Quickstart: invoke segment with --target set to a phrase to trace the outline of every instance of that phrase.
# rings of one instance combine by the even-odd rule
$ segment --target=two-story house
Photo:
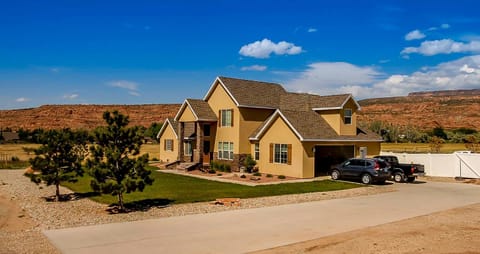
[[[382,140],[377,134],[357,128],[356,114],[360,107],[350,94],[326,96],[288,92],[279,84],[222,77],[217,77],[203,99],[186,99],[180,108],[174,119],[167,119],[156,137],[160,140],[160,160],[166,162],[181,162],[208,163],[212,160],[221,161],[231,165],[232,170],[238,171],[247,155],[251,155],[256,161],[260,172],[302,178],[309,178],[325,174],[333,164],[338,163],[347,158],[363,155],[371,156],[379,154]]]

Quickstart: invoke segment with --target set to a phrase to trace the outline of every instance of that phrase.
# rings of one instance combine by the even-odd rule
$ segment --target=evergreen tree
[[[134,127],[128,128],[129,121],[128,116],[123,115],[116,110],[112,113],[107,111],[102,115],[108,126],[96,129],[94,134],[95,144],[90,149],[92,157],[87,160],[87,166],[94,179],[91,182],[91,186],[95,191],[99,191],[106,194],[116,195],[118,199],[119,211],[125,211],[123,194],[137,191],[143,191],[146,185],[150,185],[154,182],[150,175],[150,171],[144,168],[148,161],[148,154],[138,156],[142,142],[142,138],[138,131],[138,127]]]
[[[31,173],[25,174],[34,182],[38,184],[43,181],[48,186],[55,185],[56,189],[55,195],[57,202],[61,198],[59,189],[59,185],[63,182],[76,182],[78,176],[83,176],[83,171],[81,163],[87,154],[87,149],[86,144],[88,137],[87,132],[75,132],[69,129],[51,130],[44,133],[38,138],[42,145],[34,151],[36,156],[29,160],[33,170],[41,172],[39,174]]]

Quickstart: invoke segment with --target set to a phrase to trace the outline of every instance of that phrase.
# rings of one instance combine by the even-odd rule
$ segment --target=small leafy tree
[[[477,137],[473,135],[469,135],[465,137],[465,141],[464,139],[466,149],[471,150],[471,151],[477,153],[475,152],[480,152],[480,142],[477,138]]]
[[[29,161],[33,170],[40,171],[40,174],[30,173],[25,174],[34,182],[38,184],[44,181],[48,186],[55,185],[56,189],[55,195],[57,201],[61,199],[59,185],[63,182],[76,182],[78,176],[83,176],[83,171],[81,163],[87,154],[88,151],[86,145],[89,135],[85,132],[75,132],[69,129],[62,130],[50,130],[41,135],[39,139],[42,145],[34,151],[36,156]]]
[[[252,172],[255,165],[256,165],[256,161],[254,160],[250,154],[248,154],[245,158],[244,165],[247,170],[247,172],[251,173]]]
[[[146,185],[150,185],[154,182],[150,175],[151,171],[147,170],[145,166],[148,162],[148,154],[136,157],[139,153],[142,142],[142,138],[138,131],[138,127],[132,127],[128,128],[129,121],[128,117],[116,111],[112,113],[107,111],[102,115],[108,126],[95,129],[94,135],[95,145],[91,146],[90,149],[92,156],[87,161],[87,166],[94,179],[91,182],[92,189],[107,194],[116,195],[118,199],[119,211],[125,211],[123,194],[136,191],[143,191]]]
[[[434,136],[430,138],[430,144],[431,152],[435,153],[439,153],[439,152],[441,148],[445,142],[444,139],[440,138],[436,136]]]

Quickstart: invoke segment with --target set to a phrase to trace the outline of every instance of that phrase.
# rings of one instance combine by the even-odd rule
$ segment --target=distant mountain
[[[480,130],[480,89],[474,89],[472,90],[454,90],[442,91],[420,92],[410,93],[408,96],[370,99],[362,100],[358,103],[363,107],[358,120],[365,123],[376,121],[382,121],[402,126],[410,125],[418,127],[419,129],[428,130],[437,127],[441,127],[445,129],[470,128]]]
[[[108,110],[110,111],[117,110],[123,114],[129,115],[131,125],[138,125],[148,127],[154,122],[164,122],[167,117],[174,117],[180,107],[180,104],[147,104],[145,105],[46,105],[35,108],[12,110],[0,110],[0,128],[9,128],[16,130],[22,128],[28,130],[32,130],[37,128],[50,129],[56,129],[68,127],[74,129],[92,129],[98,126],[106,125],[102,117],[104,112]]]
[[[365,123],[376,121],[381,121],[403,126],[411,125],[423,130],[429,130],[435,127],[441,127],[445,129],[469,128],[480,130],[480,89],[472,90],[439,91],[429,92],[416,92],[403,97],[394,97],[360,100],[359,104],[363,107],[358,117],[359,121]],[[36,108],[12,110],[0,110],[0,129],[8,127],[14,130],[21,128],[31,130],[36,128],[53,129],[68,127],[75,129],[91,129],[104,124],[102,114],[107,110],[118,110],[122,113],[130,116],[131,124],[148,127],[154,122],[164,122],[167,117],[174,117],[180,107],[180,104],[147,104],[145,105],[46,105]]]

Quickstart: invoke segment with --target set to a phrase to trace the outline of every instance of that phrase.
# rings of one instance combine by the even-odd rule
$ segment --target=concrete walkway
[[[480,185],[429,182],[422,184],[395,184],[399,191],[375,195],[262,208],[238,210],[209,214],[204,214],[131,222],[45,231],[45,235],[64,253],[230,253],[243,253],[275,247],[318,238],[334,234],[382,224],[472,204],[480,202]]]

